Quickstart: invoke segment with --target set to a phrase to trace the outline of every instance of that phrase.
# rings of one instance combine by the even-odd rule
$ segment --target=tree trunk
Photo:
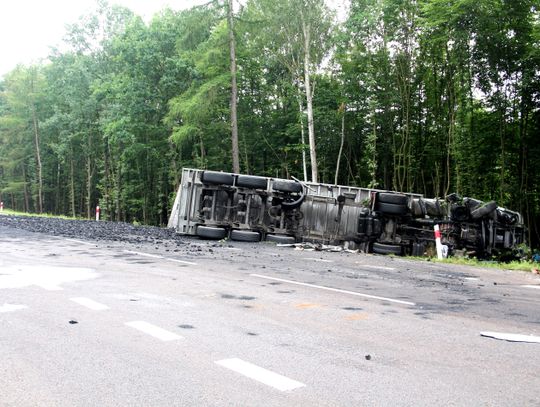
[[[304,16],[302,14],[302,25],[304,37],[304,65],[305,85],[305,89],[307,105],[308,124],[308,128],[310,151],[311,170],[312,176],[312,182],[317,183],[318,181],[318,171],[314,128],[313,109],[313,97],[311,89],[310,76],[310,42],[311,28],[309,23],[306,23]]]
[[[73,217],[77,216],[76,215],[75,206],[75,197],[74,176],[74,167],[73,152],[73,148],[71,147],[70,168],[70,194],[71,212]]]
[[[302,100],[300,92],[300,90],[298,87],[298,100],[301,131],[302,156],[303,174],[304,178],[304,182],[308,182],[307,167],[307,163],[305,147],[305,135],[303,119],[303,107]]]
[[[40,145],[39,128],[35,107],[32,103],[32,115],[34,135],[35,149],[37,169],[38,181],[38,202],[37,207],[38,213],[43,213],[43,186],[42,169],[42,165],[40,149]]]
[[[23,164],[22,168],[23,170],[23,181],[24,189],[24,212],[29,212],[30,210],[30,206],[28,190],[27,183],[27,177],[25,165]],[[14,208],[13,205],[12,208]]]
[[[334,184],[338,185],[338,179],[340,164],[341,157],[343,150],[345,134],[345,116],[346,106],[343,102],[340,107],[341,112],[342,110],[341,131],[341,142],[336,165],[335,179]]]
[[[237,88],[235,42],[233,20],[233,4],[232,0],[228,0],[228,20],[229,36],[230,58],[231,86],[231,98],[230,102],[231,118],[231,127],[232,149],[233,172],[238,173],[240,172],[239,156],[238,130],[237,119],[237,96],[238,92]]]

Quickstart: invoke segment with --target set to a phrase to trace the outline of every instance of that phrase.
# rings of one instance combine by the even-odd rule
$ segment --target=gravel
[[[26,230],[27,231],[43,233],[55,236],[61,236],[65,237],[98,241],[108,241],[130,243],[143,243],[160,244],[165,241],[179,245],[186,243],[186,238],[177,234],[174,229],[161,228],[150,226],[136,226],[131,224],[120,222],[77,220],[71,220],[55,218],[24,216],[2,215],[0,218],[0,226]]]

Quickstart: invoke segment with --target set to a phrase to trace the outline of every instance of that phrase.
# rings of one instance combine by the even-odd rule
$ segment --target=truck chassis
[[[181,181],[172,210],[168,225],[181,234],[197,236],[207,239],[225,239],[253,242],[264,240],[280,243],[308,242],[342,246],[370,253],[421,256],[433,254],[435,245],[434,226],[439,224],[442,242],[450,255],[459,251],[478,257],[516,256],[520,245],[525,243],[525,230],[522,217],[519,213],[500,207],[493,201],[487,203],[474,199],[451,194],[443,199],[428,199],[419,194],[388,191],[239,174],[183,168]]]

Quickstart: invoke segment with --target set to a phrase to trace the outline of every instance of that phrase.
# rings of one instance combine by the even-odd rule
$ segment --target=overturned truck
[[[461,251],[479,257],[516,255],[518,246],[524,243],[525,233],[522,216],[518,213],[498,206],[495,201],[485,202],[452,194],[443,199],[428,199],[419,194],[397,192],[256,176],[183,168],[181,181],[172,210],[168,226],[176,229],[179,233],[207,239],[228,239],[240,241],[257,242],[263,240],[281,243],[309,242],[336,245],[371,253],[420,256],[433,253],[435,244],[434,225],[440,225],[442,243],[447,246],[449,254]]]

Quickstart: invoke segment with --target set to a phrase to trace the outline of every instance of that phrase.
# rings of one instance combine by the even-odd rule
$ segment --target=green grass
[[[39,214],[37,213],[31,213],[14,211],[9,209],[4,209],[0,214],[1,215],[25,216],[32,217],[56,218],[69,220],[82,219],[82,218],[69,217],[69,216],[62,215],[58,215],[46,213]]]
[[[482,268],[491,268],[507,270],[513,270],[526,271],[530,272],[534,269],[540,269],[540,264],[530,261],[520,261],[516,260],[508,263],[503,262],[479,260],[474,258],[470,258],[452,257],[440,260],[435,258],[421,257],[408,257],[412,259],[423,261],[430,261],[448,264],[464,265]]]

